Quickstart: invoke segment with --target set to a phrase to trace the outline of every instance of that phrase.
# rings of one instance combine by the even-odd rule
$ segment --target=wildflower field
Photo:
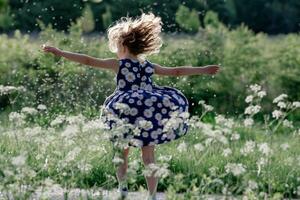
[[[191,65],[196,66],[214,63],[223,65],[222,72],[214,77],[199,76],[155,78],[156,84],[171,85],[182,90],[190,102],[189,130],[186,136],[173,142],[158,146],[156,150],[156,164],[147,169],[143,166],[138,149],[131,149],[129,159],[129,191],[136,191],[147,187],[143,175],[153,169],[160,178],[158,189],[166,194],[167,199],[200,199],[203,194],[218,194],[249,199],[267,199],[300,198],[300,147],[299,78],[300,50],[298,46],[300,38],[298,34],[292,34],[271,38],[263,34],[255,34],[243,26],[231,31],[221,25],[217,28],[211,27],[201,30],[197,35],[164,35],[165,43],[159,55],[152,56],[149,59],[167,66]],[[110,190],[117,187],[114,164],[121,161],[114,155],[112,145],[108,139],[110,134],[99,117],[103,101],[115,89],[114,74],[108,71],[89,68],[40,52],[40,45],[44,43],[55,45],[65,50],[80,52],[99,57],[111,57],[104,37],[83,36],[79,24],[72,24],[69,35],[44,26],[40,34],[35,39],[16,30],[11,38],[4,34],[0,35],[0,163],[0,189],[3,200],[11,194],[16,199],[27,199],[40,187],[45,193],[53,187],[74,188],[104,188]],[[121,121],[115,132],[129,127]],[[176,125],[176,119],[172,119],[169,126]],[[126,109],[120,104],[119,109]]]

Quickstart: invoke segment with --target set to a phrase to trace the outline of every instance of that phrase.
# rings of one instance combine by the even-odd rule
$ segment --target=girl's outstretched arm
[[[180,67],[165,67],[161,66],[158,64],[153,64],[154,68],[154,73],[155,73],[159,75],[179,76],[190,75],[210,74],[215,74],[220,70],[220,66],[216,65],[209,65],[201,67],[182,66]]]
[[[109,59],[101,59],[93,57],[83,54],[75,53],[61,50],[57,48],[51,46],[47,46],[43,45],[42,47],[44,52],[48,52],[52,53],[57,56],[61,56],[69,60],[94,67],[103,68],[113,70],[116,74],[118,71],[118,60],[116,59],[111,58]]]

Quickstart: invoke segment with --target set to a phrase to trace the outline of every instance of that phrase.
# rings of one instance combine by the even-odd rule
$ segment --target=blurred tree
[[[15,16],[16,21],[15,28],[28,31],[38,29],[38,25],[36,19],[40,19],[42,21],[47,25],[50,23],[53,24],[53,28],[60,30],[67,30],[71,22],[73,22],[82,15],[82,11],[84,3],[80,0],[63,0],[63,4],[61,0],[38,0],[40,1],[34,0],[30,1],[18,0],[10,0],[9,4]]]
[[[108,28],[112,22],[112,15],[111,11],[110,6],[106,6],[106,12],[102,14],[102,20],[104,28]]]
[[[217,13],[221,22],[229,26],[236,27],[243,23],[256,32],[262,31],[268,33],[274,34],[279,33],[298,32],[300,29],[299,23],[300,15],[300,0],[290,0],[286,1],[278,0],[253,0],[249,1],[245,0],[191,0],[187,1],[177,0],[166,0],[162,1],[152,0],[145,0],[141,1],[137,0],[66,0],[62,3],[58,0],[0,0],[0,7],[3,2],[8,2],[11,8],[11,12],[15,17],[16,25],[13,27],[24,30],[33,30],[39,28],[35,19],[40,19],[46,24],[52,23],[54,28],[61,30],[67,30],[71,22],[81,16],[85,4],[90,4],[94,17],[96,31],[103,31],[107,28],[108,24],[124,16],[137,16],[144,12],[152,12],[161,17],[164,24],[163,28],[165,32],[175,32],[183,29],[176,20],[176,12],[183,6],[192,10],[193,15],[198,15],[198,19],[203,23],[205,13],[211,10]],[[196,19],[192,17],[192,22],[187,22],[195,27],[198,23]]]
[[[188,32],[194,33],[198,32],[199,26],[200,28],[200,23],[199,18],[197,13],[194,9],[191,11],[186,7],[182,5],[180,5],[177,12],[176,13],[176,21],[182,29]]]
[[[82,18],[82,28],[83,32],[87,33],[93,31],[95,27],[95,25],[93,13],[89,4],[86,4],[84,10],[83,9],[83,14],[81,18]]]
[[[205,27],[210,26],[215,27],[213,28],[218,28],[220,24],[219,17],[218,19],[218,15],[217,13],[212,11],[208,11],[205,16],[204,19],[204,25]]]
[[[10,8],[8,4],[8,1],[6,0],[0,0],[0,30],[6,31],[7,30],[12,26],[13,26],[14,20],[12,14],[11,16]]]
[[[244,23],[257,33],[261,31],[273,34],[278,33],[282,33],[295,32],[299,31],[300,13],[300,0],[291,0],[287,1],[277,0],[254,0],[250,1],[244,0],[233,0],[236,11],[236,17],[232,19],[228,22],[237,25],[241,23]]]

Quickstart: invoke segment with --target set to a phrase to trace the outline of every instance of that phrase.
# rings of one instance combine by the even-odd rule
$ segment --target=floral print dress
[[[135,127],[139,127],[139,132],[135,132],[131,129],[123,132],[121,137],[128,139],[129,146],[140,147],[165,143],[179,138],[187,133],[189,127],[186,119],[187,119],[189,115],[188,108],[189,104],[187,99],[182,92],[172,87],[155,85],[152,81],[151,77],[154,72],[154,66],[147,60],[142,62],[132,59],[127,58],[119,60],[119,69],[115,79],[117,86],[115,90],[104,102],[101,112],[101,118],[104,119],[104,123],[111,129],[117,122],[109,116],[114,116]],[[125,105],[125,109],[120,109],[120,105]]]

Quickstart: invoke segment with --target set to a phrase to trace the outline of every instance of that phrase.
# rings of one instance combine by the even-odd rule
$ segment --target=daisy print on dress
[[[130,72],[129,72],[125,75],[125,79],[130,82],[133,82],[136,78],[134,73]]]

